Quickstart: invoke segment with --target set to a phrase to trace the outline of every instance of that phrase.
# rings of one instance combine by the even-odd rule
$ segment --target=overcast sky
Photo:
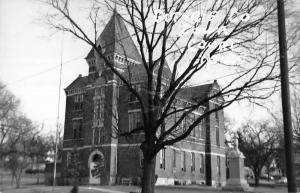
[[[86,75],[88,71],[88,66],[84,59],[90,48],[87,44],[73,38],[68,35],[54,34],[41,22],[40,17],[47,10],[40,5],[36,0],[0,0],[0,79],[21,101],[21,109],[33,120],[39,123],[45,123],[46,131],[55,130],[57,110],[59,75],[59,68],[61,53],[63,53],[63,63],[62,88],[60,110],[60,121],[64,122],[65,98],[65,94],[63,90],[80,74]],[[262,108],[238,107],[235,105],[226,110],[233,118],[240,121],[250,117],[266,116],[267,114]]]

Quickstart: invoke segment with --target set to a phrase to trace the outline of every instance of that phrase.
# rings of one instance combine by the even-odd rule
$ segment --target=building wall
[[[83,110],[74,111],[74,96],[67,96],[66,107],[64,143],[63,163],[66,163],[66,151],[71,151],[74,144],[77,144],[79,151],[80,149],[83,164],[87,171],[89,171],[88,160],[91,153],[97,149],[103,153],[105,160],[105,167],[103,175],[101,178],[101,184],[107,184],[122,183],[122,179],[128,179],[134,183],[140,183],[142,172],[141,152],[139,147],[144,137],[142,134],[135,134],[129,137],[123,137],[118,139],[114,139],[110,137],[112,133],[114,121],[111,117],[113,116],[111,109],[108,109],[105,113],[105,121],[104,125],[105,131],[105,137],[100,139],[102,145],[96,146],[92,144],[93,139],[94,93],[94,88],[90,88],[85,91]],[[206,124],[205,128],[206,133],[203,139],[191,136],[171,147],[167,147],[165,151],[165,168],[160,168],[160,155],[158,154],[156,160],[156,173],[158,177],[157,184],[201,184],[205,183],[209,185],[220,184],[224,184],[226,179],[225,156],[224,131],[224,118],[223,111],[218,112],[220,121],[219,130],[219,146],[216,142],[215,116],[212,115],[205,120]],[[121,131],[128,131],[128,112],[134,111],[140,108],[138,102],[129,102],[129,93],[126,88],[121,86],[118,91],[111,83],[106,89],[106,104],[114,104],[114,98],[111,93],[114,92],[119,94],[118,103],[118,111],[119,119],[118,126]],[[73,126],[72,118],[78,118],[82,116],[83,126],[83,139],[72,140]],[[181,165],[181,152],[185,152],[185,158],[186,170],[182,172]],[[217,166],[217,156],[220,156],[220,163],[221,175],[219,177],[215,169]],[[191,171],[191,153],[195,153],[195,170]],[[203,172],[200,172],[200,155],[203,155],[204,167]],[[173,168],[173,156],[175,150],[176,166]],[[207,108],[213,108],[213,103],[208,103]],[[89,178],[89,172],[82,177]]]

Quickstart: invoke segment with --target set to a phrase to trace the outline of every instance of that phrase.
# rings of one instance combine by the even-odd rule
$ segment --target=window
[[[198,129],[198,125],[197,125],[193,128],[192,132],[192,136],[195,137],[196,137],[196,129]],[[196,120],[196,116],[194,113],[192,116],[192,125]]]
[[[214,114],[215,114],[215,117],[216,123],[215,123],[218,128],[219,126],[219,114],[217,110]],[[216,106],[216,108],[217,108],[217,107]]]
[[[186,117],[184,117],[181,123],[182,131],[182,133],[185,133],[186,129],[187,123]]]
[[[204,155],[202,154],[200,154],[200,173],[204,173]]]
[[[220,142],[219,131],[219,127],[216,127],[216,145],[219,146],[220,146]]]
[[[200,127],[200,138],[203,139],[205,138],[206,126],[206,124],[205,119],[202,119]]]
[[[130,117],[128,117],[129,121],[129,131],[133,131],[132,130],[142,126],[142,119],[141,112],[139,111],[137,112],[129,112],[128,116]]]
[[[93,144],[96,145],[100,144],[100,130],[102,129],[98,128],[94,128],[93,133]]]
[[[176,166],[176,151],[177,150],[173,149],[173,157],[172,164],[175,169]]]
[[[220,178],[221,175],[220,162],[220,156],[217,156],[217,173]]]
[[[195,171],[195,154],[193,151],[191,154],[191,171]]]
[[[74,109],[77,110],[81,110],[83,107],[83,94],[77,94],[79,95],[75,95],[74,98]]]
[[[161,149],[160,152],[160,167],[161,169],[165,169],[165,149]]]
[[[183,150],[181,153],[181,171],[186,171],[186,166],[185,153]]]
[[[73,139],[78,139],[82,138],[82,120],[77,120],[73,121]]]
[[[219,114],[217,110],[214,114],[215,114],[215,127],[216,131],[215,135],[216,139],[216,145],[219,146],[220,145],[219,132]],[[215,104],[214,107],[215,109],[219,107]]]
[[[136,84],[132,85],[132,88],[139,94],[141,91],[141,84]],[[135,101],[137,101],[137,97],[130,91],[129,90],[130,94],[129,99],[130,102]]]
[[[66,165],[68,169],[71,162],[71,152],[66,152]]]
[[[104,118],[105,106],[105,87],[100,87],[102,88],[97,88],[95,89],[94,106],[94,126],[99,126],[102,121],[103,123]]]
[[[140,149],[140,167],[143,167],[144,163],[144,158],[143,153]]]

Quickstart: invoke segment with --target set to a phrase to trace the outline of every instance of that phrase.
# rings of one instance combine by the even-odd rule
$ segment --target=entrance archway
[[[103,175],[104,163],[104,157],[102,153],[98,150],[95,150],[90,154],[88,163],[89,171],[89,183],[92,184],[100,184],[101,182],[101,176]]]

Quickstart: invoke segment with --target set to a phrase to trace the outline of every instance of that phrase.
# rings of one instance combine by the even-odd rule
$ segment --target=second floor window
[[[136,111],[138,112],[130,112],[128,113],[129,125],[129,131],[133,131],[132,130],[142,126],[142,120],[141,111]]]
[[[73,139],[78,139],[82,138],[82,120],[74,120],[73,123]]]
[[[101,141],[102,128],[97,127],[93,129],[93,144],[95,145],[99,145]]]
[[[200,127],[199,125],[200,131],[200,138],[203,139],[205,138],[206,126],[205,118],[204,120],[203,118],[201,122],[200,123]]]
[[[220,138],[219,131],[220,133],[219,128],[219,127],[216,127],[216,145],[219,146],[220,146]]]
[[[195,171],[195,154],[193,151],[191,154],[191,171]]]
[[[200,173],[204,173],[204,155],[202,154],[200,154]]]
[[[132,85],[132,87],[139,95],[141,92],[141,84],[136,84]],[[130,94],[129,96],[129,100],[130,102],[137,101],[137,97],[129,90]]]
[[[185,173],[186,169],[186,164],[185,153],[183,150],[181,153],[181,171],[184,171]]]
[[[217,156],[217,173],[219,178],[221,175],[221,169],[220,166],[221,168],[220,160],[220,156]]]
[[[143,153],[140,149],[140,167],[143,167],[144,163],[144,158]]]
[[[102,123],[104,119],[105,105],[105,98],[104,87],[100,87],[102,88],[97,88],[95,89],[94,106],[94,126],[99,126],[100,124],[101,121]]]
[[[172,164],[175,169],[176,165],[176,151],[177,150],[173,149],[173,158],[172,163],[174,164]]]
[[[160,167],[161,169],[165,169],[165,149],[161,149],[160,152]]]
[[[74,98],[74,110],[81,110],[83,107],[83,94],[77,94],[79,95],[75,95]]]

